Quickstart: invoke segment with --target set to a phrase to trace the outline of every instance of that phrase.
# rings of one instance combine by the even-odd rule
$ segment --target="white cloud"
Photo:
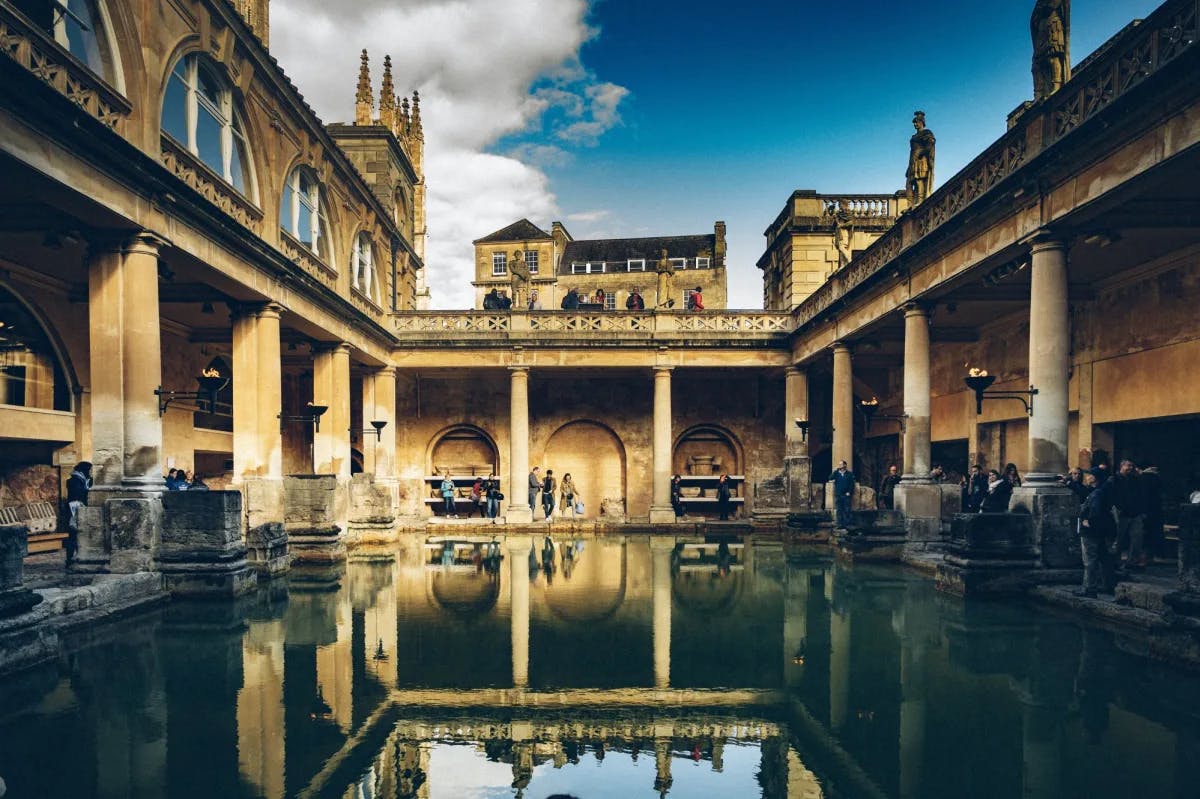
[[[593,223],[605,219],[611,215],[611,211],[606,209],[598,209],[588,211],[573,213],[567,215],[567,221],[583,223]]]
[[[578,63],[580,46],[596,32],[587,25],[588,0],[357,0],[351,3],[322,0],[277,0],[272,5],[271,51],[325,122],[352,120],[360,49],[368,48],[377,101],[384,54],[391,54],[397,93],[420,89],[426,144],[429,237],[426,261],[435,308],[470,307],[473,253],[470,242],[523,216],[546,221],[559,213],[543,168],[566,164],[571,155],[564,147],[534,142],[515,145],[505,156],[485,152],[505,136],[540,131],[548,123],[551,137],[567,145],[589,145],[619,121],[619,103],[629,93],[622,86],[598,81]]]

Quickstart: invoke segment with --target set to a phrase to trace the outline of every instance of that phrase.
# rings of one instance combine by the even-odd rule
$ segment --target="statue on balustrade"
[[[842,268],[852,260],[853,252],[853,240],[855,229],[855,217],[848,201],[843,200],[839,204],[837,210],[834,214],[834,241],[838,256],[838,269]]]
[[[933,184],[936,140],[934,134],[926,126],[924,111],[915,111],[913,122],[916,131],[910,140],[910,156],[908,168],[906,172],[906,191],[911,207],[915,207],[929,196]]]
[[[514,250],[512,254],[509,269],[511,290],[510,294],[515,307],[522,308],[526,295],[525,287],[530,283],[530,273],[523,254],[521,250]]]
[[[1070,0],[1037,0],[1031,17],[1030,24],[1033,47],[1032,72],[1034,85],[1034,100],[1041,100],[1057,91],[1070,77],[1069,43],[1070,39]]]

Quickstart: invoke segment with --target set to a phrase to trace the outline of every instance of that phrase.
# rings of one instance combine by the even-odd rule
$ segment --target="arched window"
[[[93,0],[13,0],[16,7],[32,22],[53,37],[55,41],[91,70],[106,79],[110,78],[101,49],[102,39],[98,25],[101,15],[96,12]]]
[[[375,265],[371,236],[365,232],[360,232],[356,238],[352,256],[351,271],[351,283],[354,288],[374,302],[378,302],[378,292],[376,286]]]
[[[332,264],[329,254],[328,236],[329,226],[322,201],[320,185],[314,173],[305,167],[296,167],[284,185],[280,216],[280,226],[328,264]]]
[[[180,58],[171,73],[164,96],[161,119],[162,130],[186,148],[243,195],[249,196],[247,189],[250,165],[249,150],[243,126],[232,93],[225,82],[195,54]]]

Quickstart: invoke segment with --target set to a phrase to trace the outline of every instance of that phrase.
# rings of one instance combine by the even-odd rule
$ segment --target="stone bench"
[[[25,527],[28,531],[28,554],[60,550],[63,541],[67,538],[67,534],[58,530],[58,514],[54,503],[44,501],[3,508],[0,508],[0,525]]]

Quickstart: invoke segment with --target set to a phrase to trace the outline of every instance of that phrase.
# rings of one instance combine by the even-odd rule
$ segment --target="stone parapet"
[[[23,584],[23,560],[27,552],[28,529],[24,526],[0,526],[0,674],[26,668],[54,657],[58,648],[57,636],[44,622],[50,611],[40,595],[25,588]]]
[[[338,524],[339,512],[339,481],[335,475],[296,475],[284,477],[284,525],[292,555],[298,561],[313,563],[328,563],[344,561],[346,557],[346,547],[341,535],[342,527]]]
[[[1019,593],[1027,587],[1026,575],[1039,566],[1033,519],[1028,514],[984,513],[980,514],[958,514],[952,519],[951,532],[944,561],[936,566],[936,582],[938,590],[960,596]]]
[[[274,577],[285,573],[290,569],[291,557],[288,547],[288,536],[281,521],[259,525],[248,530],[246,537],[248,564],[257,571],[260,579]]]
[[[1011,513],[1031,516],[1034,538],[1042,565],[1048,568],[1081,568],[1082,558],[1076,523],[1078,518],[1079,501],[1071,491],[1059,485],[1026,485],[1014,489],[1009,508]]]
[[[146,493],[135,491],[95,489],[89,495],[88,504],[79,510],[79,548],[71,570],[83,573],[131,573],[151,570],[154,566],[154,549],[161,535],[162,513],[161,492]]]
[[[163,574],[166,586],[172,594],[182,596],[235,597],[253,590],[257,581],[255,571],[247,564],[247,549],[242,537],[242,494],[236,491],[187,491],[165,493],[162,498],[163,513],[161,541],[157,551],[157,567]]]

